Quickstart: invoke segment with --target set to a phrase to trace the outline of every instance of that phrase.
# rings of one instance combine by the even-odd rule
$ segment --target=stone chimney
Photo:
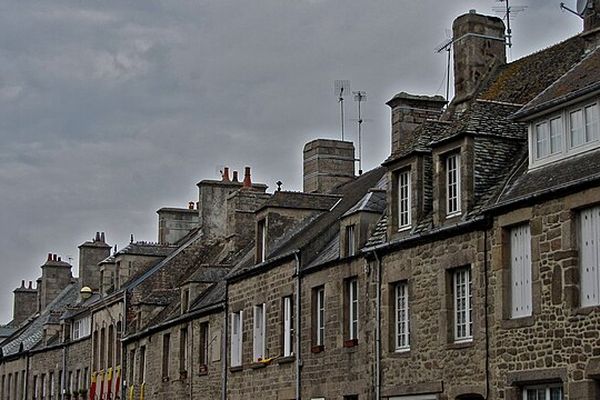
[[[157,211],[158,217],[158,242],[162,244],[173,244],[175,243],[184,237],[193,229],[199,225],[199,214],[197,209],[196,211],[194,202],[188,202],[188,208],[162,208]]]
[[[228,175],[223,174],[221,180],[204,180],[198,183],[199,193],[198,211],[199,219],[199,223],[204,234],[210,237],[225,237],[227,234],[227,199],[231,193],[243,188],[263,193],[267,190],[267,185],[252,183],[250,177],[250,170],[248,166],[246,172],[245,183],[230,180]]]
[[[42,267],[41,287],[38,287],[40,298],[40,310],[44,310],[71,282],[73,277],[71,270],[72,266],[68,263],[63,261],[55,254],[48,254],[48,259]]]
[[[467,99],[476,91],[480,84],[495,67],[506,63],[505,27],[504,23],[500,18],[478,14],[472,9],[469,13],[458,17],[453,24],[453,33],[455,104]]]
[[[334,188],[344,183],[351,181],[355,176],[355,149],[352,142],[327,139],[318,139],[307,143],[304,147],[303,154],[303,190],[307,193],[328,193]]]
[[[392,126],[392,139],[391,147],[392,153],[398,151],[407,150],[414,147],[418,138],[413,134],[418,126],[428,119],[438,119],[447,101],[441,96],[412,95],[402,91],[386,103],[391,108]]]
[[[241,189],[233,192],[228,196],[226,205],[227,207],[227,223],[226,223],[229,251],[236,252],[248,245],[255,237],[256,221],[255,212],[271,195],[267,193],[253,190],[245,190]]]
[[[90,241],[85,242],[79,246],[79,279],[81,287],[89,286],[93,291],[97,291],[100,287],[100,269],[98,264],[103,260],[110,256],[111,248],[112,247],[105,242],[105,236],[104,232],[96,232],[95,237]]]
[[[24,321],[30,316],[34,314],[37,310],[37,290],[32,287],[32,283],[31,280],[26,288],[24,279],[23,280],[20,287],[14,290],[13,319],[11,324],[15,327],[19,326]]]

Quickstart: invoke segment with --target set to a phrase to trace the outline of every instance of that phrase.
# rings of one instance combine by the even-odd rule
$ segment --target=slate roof
[[[163,244],[147,242],[134,242],[129,244],[125,247],[117,252],[114,256],[123,255],[133,255],[150,256],[165,257],[172,253],[178,246]]]
[[[545,90],[527,104],[515,114],[516,119],[551,107],[583,95],[600,89],[600,50],[596,49],[589,54],[579,63]]]
[[[305,209],[327,211],[339,200],[340,196],[338,195],[313,193],[296,192],[288,191],[276,191],[269,199],[265,201],[263,205],[258,209],[259,211],[266,208],[278,208],[301,209]]]
[[[48,323],[57,323],[60,316],[67,308],[68,306],[76,303],[79,296],[79,283],[76,281],[69,285],[39,314],[31,319],[29,323],[25,324],[13,335],[6,340],[1,346],[4,356],[10,355],[18,353],[22,342],[24,350],[32,350],[43,338],[44,325]]]
[[[533,170],[528,171],[528,164],[526,156],[523,157],[513,178],[509,181],[504,190],[498,197],[495,203],[490,206],[492,208],[522,200],[529,198],[528,197],[540,195],[567,188],[573,185],[586,182],[600,180],[600,149],[595,150],[572,158],[555,162]]]
[[[230,267],[220,266],[201,266],[188,278],[187,278],[185,282],[215,282],[220,280],[224,278],[230,270]]]
[[[387,230],[388,218],[386,213],[380,219],[376,225],[371,235],[365,244],[364,248],[368,248],[383,244],[387,241]]]

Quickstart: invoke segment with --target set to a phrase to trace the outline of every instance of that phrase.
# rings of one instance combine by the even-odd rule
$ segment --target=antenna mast
[[[507,27],[506,34],[507,45],[510,50],[512,47],[512,39],[511,18],[511,14],[516,13],[522,12],[526,10],[527,6],[510,6],[510,0],[495,0],[499,2],[504,3],[504,7],[492,7],[495,12],[504,14],[503,20],[505,18]]]
[[[451,55],[452,47],[454,40],[452,36],[451,31],[447,29],[446,32],[447,39],[439,45],[434,49],[436,53],[440,53],[445,50],[447,51],[447,61],[446,82],[446,100],[449,101],[450,81]],[[441,84],[440,87],[441,89]]]
[[[340,110],[341,132],[341,140],[344,141],[344,96],[346,93],[350,93],[350,80],[334,80],[334,91],[340,105]]]
[[[364,91],[355,91],[351,93],[353,93],[354,97],[354,101],[356,101],[358,105],[358,121],[357,119],[358,125],[358,164],[359,172],[358,170],[359,175],[362,175],[362,123],[364,122],[361,115],[361,103],[367,101],[367,93]]]

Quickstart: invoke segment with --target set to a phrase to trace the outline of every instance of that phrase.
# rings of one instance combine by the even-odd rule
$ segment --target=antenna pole
[[[505,0],[506,8],[507,29],[507,35],[508,45],[509,49],[512,48],[512,34],[510,22],[510,15],[511,11],[509,3],[509,0]]]
[[[340,91],[340,95],[339,100],[340,105],[341,123],[341,140],[344,141],[344,104],[343,91],[343,87]]]
[[[447,71],[446,90],[446,101],[449,101],[450,80],[451,57],[451,47],[450,45],[447,49],[448,56],[447,65]]]
[[[358,139],[359,157],[359,161],[358,159],[359,165],[359,175],[362,175],[362,139],[361,128],[363,120],[362,121],[361,114],[361,104],[362,96],[359,91],[358,98]]]

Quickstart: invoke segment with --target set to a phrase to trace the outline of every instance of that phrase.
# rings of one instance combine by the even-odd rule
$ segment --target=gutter
[[[300,271],[301,267],[300,256],[300,250],[295,250],[294,255],[296,266],[296,308],[297,310],[295,322],[296,356],[296,400],[301,400],[301,370],[303,365],[301,353],[301,282],[301,276]]]
[[[67,355],[67,347],[69,347],[65,345],[64,347],[63,345],[62,358],[62,375],[63,373],[62,379],[61,377],[62,381],[63,388],[61,388],[61,399],[64,399],[65,393],[64,387],[66,384],[66,380],[67,360],[66,361]]]

